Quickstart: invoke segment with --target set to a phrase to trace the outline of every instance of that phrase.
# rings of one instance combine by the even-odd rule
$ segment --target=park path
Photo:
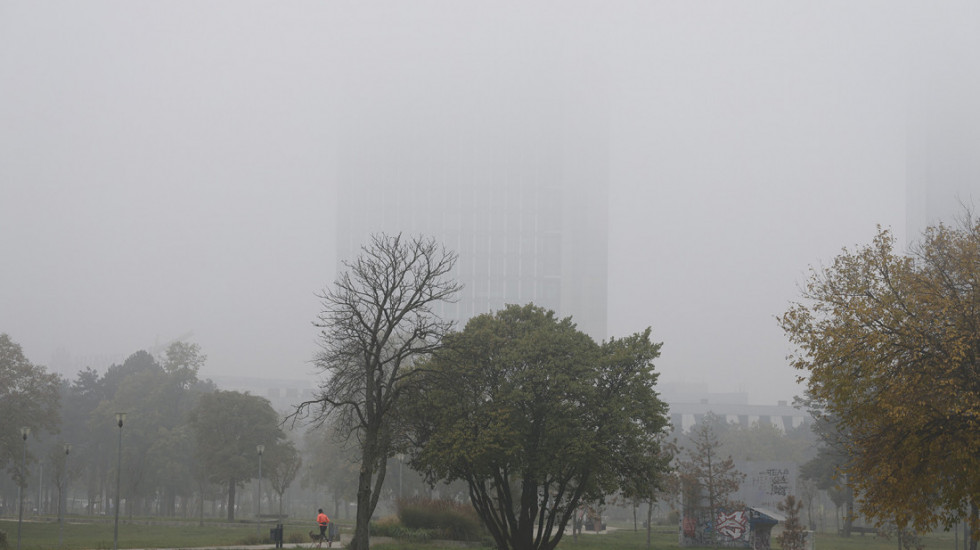
[[[161,548],[144,549],[125,549],[128,550],[257,550],[276,549],[276,544],[261,544],[259,545],[237,545],[227,546],[193,547]],[[287,550],[299,548],[311,548],[316,547],[310,543],[283,543],[283,549]],[[370,545],[386,543],[394,540],[388,537],[372,537],[370,540]],[[345,548],[340,542],[333,544],[332,548]],[[329,550],[325,543],[321,548]]]

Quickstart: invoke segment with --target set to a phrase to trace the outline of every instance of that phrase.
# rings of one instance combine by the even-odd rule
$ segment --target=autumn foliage
[[[968,220],[956,227],[940,226],[929,228],[907,254],[895,250],[896,240],[888,230],[881,230],[871,244],[854,251],[844,250],[828,267],[812,270],[801,299],[780,318],[780,324],[798,351],[791,357],[793,366],[801,371],[809,396],[837,419],[851,461],[842,468],[859,496],[862,512],[879,523],[890,521],[922,531],[968,518],[975,534],[980,535],[977,508],[980,503],[980,394],[980,224]]]

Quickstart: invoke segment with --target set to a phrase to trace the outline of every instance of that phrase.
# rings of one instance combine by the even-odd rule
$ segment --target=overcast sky
[[[933,38],[976,28],[943,26],[977,14],[966,4],[940,10],[892,2],[707,2],[637,3],[361,2],[43,2],[3,0],[0,11],[0,329],[22,345],[33,362],[104,368],[134,352],[186,335],[210,357],[203,374],[309,378],[316,333],[311,324],[320,306],[314,295],[335,277],[335,145],[344,137],[335,124],[345,98],[365,92],[393,102],[401,90],[372,88],[356,68],[417,74],[422,88],[451,83],[460,61],[486,65],[485,78],[520,73],[514,66],[535,58],[536,45],[575,48],[576,35],[594,42],[608,73],[610,186],[609,335],[624,335],[649,327],[664,346],[658,365],[663,381],[706,383],[712,391],[746,391],[753,403],[775,403],[801,393],[784,358],[790,350],[774,319],[796,298],[809,266],[829,262],[843,247],[869,242],[879,223],[904,235],[908,118],[915,62]],[[917,32],[926,13],[934,33]]]

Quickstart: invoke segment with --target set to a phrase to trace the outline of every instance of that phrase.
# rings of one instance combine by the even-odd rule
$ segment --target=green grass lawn
[[[597,535],[582,535],[576,540],[569,536],[564,537],[558,547],[562,550],[643,550],[647,548],[646,532],[637,532],[630,529],[620,529]],[[897,550],[897,541],[870,535],[862,536],[858,535],[847,538],[828,533],[817,534],[816,550]],[[654,550],[670,550],[679,549],[677,533],[660,533],[652,535],[650,548]],[[923,538],[926,549],[954,549],[954,540],[951,533],[937,533]],[[384,544],[375,544],[371,547],[380,550],[435,550],[437,546],[431,545],[392,542]],[[779,550],[779,546],[774,537],[772,544],[773,550]]]
[[[580,536],[577,542],[568,537],[563,538],[559,548],[565,550],[641,550],[646,548],[646,533],[624,529],[612,531],[607,534]],[[897,550],[898,546],[896,541],[869,535],[862,536],[858,535],[847,538],[828,533],[818,533],[815,546],[817,550]],[[923,538],[926,548],[933,549],[954,549],[954,541],[951,533],[937,533]],[[679,549],[677,533],[657,534],[651,538],[651,548],[656,550]],[[781,548],[774,537],[772,543],[773,550]]]
[[[119,548],[189,548],[207,546],[227,546],[258,542],[259,532],[256,526],[243,523],[239,526],[225,527],[210,525],[198,526],[197,522],[176,522],[170,525],[143,525],[129,524],[121,521],[119,528]],[[96,550],[113,548],[114,527],[111,521],[105,523],[73,522],[69,521],[64,524],[63,545],[58,523],[52,522],[24,521],[21,530],[21,550],[55,550],[61,548],[69,550]],[[5,531],[9,548],[15,549],[17,542],[17,520],[0,520],[0,530]],[[287,526],[283,529],[288,538],[289,533],[306,533],[309,528],[301,532],[302,526]],[[262,525],[261,535],[264,541],[268,536],[269,525]]]
[[[256,525],[244,523],[230,527],[211,524],[198,527],[197,522],[189,521],[162,525],[140,525],[121,522],[119,529],[119,548],[191,548],[209,546],[237,546],[244,547],[266,540],[271,525],[261,526],[261,541]],[[70,550],[100,550],[113,548],[113,525],[111,521],[100,523],[68,521],[64,526],[64,544],[60,544],[59,525],[53,522],[25,521],[22,525],[21,550],[55,550],[59,548]],[[579,536],[575,541],[570,535],[563,538],[559,548],[565,550],[642,550],[646,548],[646,532],[624,528],[597,535],[589,534]],[[822,533],[817,535],[816,550],[896,550],[897,541],[867,535],[846,538]],[[284,529],[286,540],[285,548],[309,547],[307,532],[313,528],[308,524],[287,524]],[[394,542],[372,544],[372,548],[383,550],[446,550],[446,545]],[[928,549],[954,549],[954,539],[951,533],[937,533],[924,537],[923,541]],[[679,549],[676,533],[662,532],[652,536],[651,548],[655,550]],[[16,549],[17,520],[0,520],[0,530],[6,531],[9,549]],[[345,541],[349,539],[352,526],[341,524]],[[291,536],[300,538],[305,542],[301,545],[289,542]],[[773,549],[778,550],[779,546],[773,538]]]

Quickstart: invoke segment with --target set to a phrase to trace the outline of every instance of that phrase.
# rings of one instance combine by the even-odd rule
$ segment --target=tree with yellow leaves
[[[797,350],[789,359],[807,384],[807,394],[838,420],[840,432],[849,434],[846,442],[850,462],[842,467],[850,485],[856,489],[863,513],[880,524],[888,521],[921,531],[940,526],[948,528],[961,519],[969,520],[974,534],[970,549],[975,550],[980,532],[980,334],[980,224],[968,216],[959,226],[931,226],[907,253],[896,252],[894,236],[881,228],[871,244],[854,251],[844,250],[829,267],[813,269],[800,299],[778,321]]]

